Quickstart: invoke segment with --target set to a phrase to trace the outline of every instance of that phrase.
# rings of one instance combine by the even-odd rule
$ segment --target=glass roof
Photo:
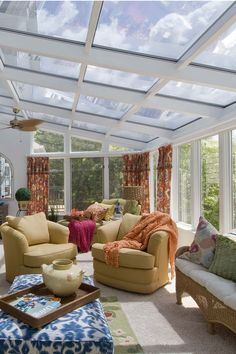
[[[147,91],[153,86],[155,82],[157,82],[158,78],[154,78],[142,76],[132,73],[128,73],[116,70],[101,68],[89,65],[87,68],[86,74],[84,80],[99,83],[101,83],[117,87],[122,87],[142,91]]]
[[[101,98],[88,96],[80,95],[80,98],[77,106],[77,110],[80,111],[99,115],[117,119],[121,118],[126,111],[131,107],[131,105],[114,101],[109,100]]]
[[[78,79],[79,76],[80,64],[68,61],[36,55],[31,53],[28,53],[7,48],[3,47],[2,50],[1,57],[5,65],[10,66],[22,68],[38,72],[43,72],[53,74],[59,76],[63,76]]]
[[[37,34],[84,42],[86,38],[91,10],[93,4],[92,1],[14,1],[2,1],[0,8],[0,19],[1,27]]]
[[[232,70],[236,71],[236,24],[234,24],[217,40],[205,50],[192,61],[197,64],[201,64],[219,68]]]
[[[176,112],[165,111],[161,111],[156,109],[144,107],[141,107],[139,111],[134,114],[128,121],[131,122],[141,123],[141,124],[153,126],[162,128],[170,130],[174,130],[182,127],[194,121],[200,117],[198,117],[188,116],[184,114]]]
[[[202,102],[206,102],[217,105],[226,106],[231,104],[236,101],[236,93],[214,88],[192,84],[183,83],[183,82],[170,81],[169,83],[162,88],[159,92],[161,94],[170,96]]]
[[[236,122],[236,26],[235,22],[236,2],[230,1],[47,1],[0,1],[0,117],[3,124],[11,119],[13,106],[22,110],[17,116],[41,118],[45,123],[40,126],[44,130],[50,123],[50,130],[76,135],[95,141],[105,142],[104,148],[111,144],[126,146],[133,151],[152,148],[160,144],[184,141],[194,132],[210,129],[214,123]]]
[[[18,95],[20,99],[36,102],[51,105],[53,105],[66,108],[72,108],[73,100],[73,93],[68,92],[64,92],[47,88],[26,84],[19,82],[13,82],[14,85]]]
[[[103,6],[98,24],[98,28],[94,40],[94,44],[123,50],[176,59],[180,58],[183,53],[192,45],[217,18],[220,17],[230,4],[230,2],[218,1],[104,1]]]

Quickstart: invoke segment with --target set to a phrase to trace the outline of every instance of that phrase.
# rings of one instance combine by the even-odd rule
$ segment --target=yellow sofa
[[[168,233],[164,231],[155,232],[151,235],[146,252],[133,249],[123,248],[119,250],[119,268],[115,268],[105,263],[104,253],[103,249],[105,243],[122,239],[125,234],[140,220],[141,216],[126,213],[122,220],[118,220],[100,227],[97,231],[96,239],[98,243],[93,244],[92,251],[94,270],[94,276],[97,281],[109,286],[130,291],[141,293],[150,293],[163,286],[168,282]]]
[[[69,232],[68,228],[53,222],[47,220],[45,215],[43,212],[29,216],[19,217],[7,216],[7,222],[1,225],[0,230],[3,241],[6,270],[6,279],[10,282],[12,282],[15,276],[20,274],[41,273],[41,266],[43,263],[50,264],[54,259],[63,258],[74,259],[77,254],[77,246],[68,242]]]

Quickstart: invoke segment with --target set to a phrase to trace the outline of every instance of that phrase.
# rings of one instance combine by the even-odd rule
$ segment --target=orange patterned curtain
[[[28,207],[28,214],[33,214],[42,211],[47,214],[48,210],[48,188],[49,166],[49,157],[27,157],[27,185],[31,193],[31,200]]]
[[[142,212],[149,212],[149,155],[149,151],[141,154],[128,154],[123,156],[123,186],[134,186],[136,185],[143,186],[144,190],[144,198],[142,202]]]
[[[157,169],[157,210],[166,213],[170,214],[170,203],[171,181],[172,159],[172,147],[171,145],[168,145],[161,147],[158,149],[159,153]]]

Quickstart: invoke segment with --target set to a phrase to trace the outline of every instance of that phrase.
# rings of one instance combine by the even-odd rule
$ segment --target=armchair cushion
[[[123,267],[139,269],[151,269],[154,267],[155,257],[145,252],[133,249],[126,248],[122,248],[119,252],[119,263],[120,267]],[[105,263],[104,250],[103,252],[104,244],[98,244],[98,243],[93,245],[92,250],[92,254],[94,258],[100,261]]]
[[[41,212],[36,214],[22,217],[18,217],[8,216],[6,218],[7,221],[9,226],[25,235],[27,239],[29,245],[31,245],[43,243],[48,243],[50,239],[49,236],[47,221],[45,214],[45,213]]]
[[[27,267],[35,268],[40,267],[43,263],[50,264],[54,260],[57,258],[65,258],[72,259],[76,257],[77,252],[76,247],[72,247],[72,243],[58,244],[45,243],[43,244],[30,246],[28,252],[24,254],[24,265]]]
[[[134,225],[136,225],[139,220],[141,219],[141,215],[135,215],[127,213],[123,216],[122,222],[120,226],[119,232],[118,233],[117,240],[121,240],[131,229]]]

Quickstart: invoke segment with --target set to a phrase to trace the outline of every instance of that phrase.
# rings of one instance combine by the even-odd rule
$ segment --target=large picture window
[[[49,162],[49,211],[53,208],[57,214],[57,212],[61,213],[65,211],[64,198],[64,159],[50,159]]]
[[[48,132],[50,131],[38,130],[37,130],[34,135],[34,144],[33,149],[35,153],[50,152],[64,152],[64,136],[63,134]]]
[[[191,197],[191,144],[184,144],[179,147],[178,153],[179,157],[179,179],[178,177],[179,185],[179,213],[178,217],[180,221],[190,224],[191,222],[191,213],[192,207],[191,209],[192,204]]]
[[[201,207],[202,213],[207,220],[219,230],[219,139],[218,134],[201,140]]]
[[[110,198],[117,198],[117,197],[121,198],[122,196],[122,192],[123,172],[123,161],[122,157],[115,157],[115,156],[109,158],[109,190]]]
[[[84,210],[91,204],[96,201],[101,201],[103,198],[103,158],[72,158],[71,161],[71,176],[72,198],[72,208],[76,208],[80,210]]]

